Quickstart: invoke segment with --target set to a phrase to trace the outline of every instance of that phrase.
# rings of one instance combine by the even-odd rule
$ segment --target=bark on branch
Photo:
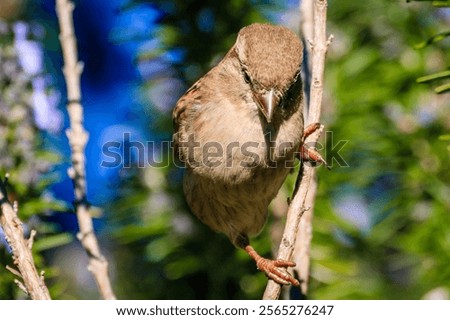
[[[39,275],[36,269],[32,253],[32,244],[35,232],[31,233],[30,239],[25,239],[21,221],[17,215],[17,206],[13,206],[8,200],[6,190],[5,182],[0,178],[0,223],[5,235],[7,241],[11,248],[14,263],[17,267],[18,271],[10,267],[6,267],[12,273],[21,278],[22,281],[16,279],[15,281],[18,286],[29,295],[32,300],[50,300],[51,298],[48,290],[44,282],[43,274]]]
[[[75,200],[75,208],[79,226],[79,230],[78,238],[89,256],[89,262],[88,269],[93,275],[97,283],[101,296],[105,299],[115,299],[108,274],[108,262],[102,254],[96,237],[94,233],[93,224],[86,197],[85,147],[88,139],[88,134],[85,130],[83,124],[83,109],[81,103],[80,76],[82,72],[82,64],[78,61],[76,40],[74,32],[72,13],[74,9],[73,3],[68,0],[57,0],[56,5],[56,9],[60,27],[60,39],[64,60],[63,72],[66,80],[68,102],[67,107],[70,120],[70,127],[66,133],[70,143],[72,166],[68,172],[74,184]]]
[[[313,25],[314,33],[314,38],[311,44],[312,62],[312,76],[309,105],[309,112],[306,118],[308,123],[319,122],[320,118],[322,101],[324,68],[326,54],[331,38],[327,38],[326,31],[326,24],[327,0],[314,0],[314,21]],[[290,205],[287,214],[286,224],[283,236],[280,245],[277,259],[291,260],[295,248],[300,221],[304,213],[312,209],[305,203],[314,181],[315,169],[309,165],[302,165],[297,178],[296,185]],[[264,294],[263,299],[278,299],[281,291],[281,286],[272,280],[269,280]],[[305,143],[316,143],[321,132],[317,132],[309,137]],[[307,289],[307,279],[300,275],[302,282],[302,290]],[[309,243],[308,245],[307,256],[302,259],[308,259],[307,264],[309,269]],[[310,206],[314,203],[311,199]]]

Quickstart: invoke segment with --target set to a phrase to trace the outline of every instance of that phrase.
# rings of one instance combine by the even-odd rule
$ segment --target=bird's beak
[[[253,93],[254,99],[256,103],[265,117],[268,123],[272,122],[272,118],[280,100],[275,93],[274,89],[270,89],[270,90],[266,92],[261,94],[259,93]]]

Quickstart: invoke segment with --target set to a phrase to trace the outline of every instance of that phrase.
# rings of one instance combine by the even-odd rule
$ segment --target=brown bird
[[[294,262],[279,260],[271,260],[261,257],[250,244],[249,237],[258,234],[266,222],[269,204],[275,197],[292,167],[296,155],[321,162],[322,158],[315,158],[316,152],[302,147],[304,123],[303,118],[303,88],[300,74],[303,47],[298,37],[287,28],[265,24],[253,24],[241,29],[234,45],[220,62],[190,88],[178,101],[173,111],[174,133],[174,145],[176,156],[185,164],[184,191],[187,202],[194,214],[203,222],[214,230],[226,234],[234,245],[245,250],[256,262],[258,269],[265,272],[268,277],[281,284],[299,285],[298,281],[286,271],[287,267],[295,266]],[[313,131],[318,125],[313,125],[309,132]]]

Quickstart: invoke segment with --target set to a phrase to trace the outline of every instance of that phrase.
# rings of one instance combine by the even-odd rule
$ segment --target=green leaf
[[[442,85],[435,88],[435,92],[439,94],[446,93],[444,92],[449,92],[450,90],[450,83],[449,83]]]
[[[164,268],[164,272],[167,277],[172,280],[178,279],[184,277],[197,271],[202,268],[202,262],[198,259],[192,256],[187,256],[168,264]]]
[[[447,135],[443,135],[439,136],[438,140],[443,141],[450,141],[450,134],[445,134]]]
[[[450,36],[450,30],[443,32],[434,35],[427,40],[414,46],[415,49],[421,49],[429,45],[443,40],[447,37]]]
[[[417,81],[419,83],[424,83],[439,79],[443,79],[449,77],[450,77],[450,70],[445,70],[447,71],[443,71],[428,75],[417,78],[416,82]]]
[[[119,231],[115,235],[120,242],[125,244],[144,239],[153,236],[164,234],[167,230],[167,221],[161,220],[153,221],[153,223],[148,225],[143,226],[137,225],[129,225],[124,227]]]
[[[49,201],[41,199],[33,199],[19,206],[20,213],[26,216],[30,216],[43,213],[43,212],[54,211],[67,211],[68,207],[67,203],[63,201],[57,201],[55,200]]]
[[[73,237],[71,234],[67,233],[61,233],[63,234],[49,235],[45,235],[45,237],[38,240],[34,242],[33,247],[35,249],[38,251],[41,251],[50,249],[58,247],[69,243],[73,241]]]
[[[40,150],[36,152],[36,158],[40,160],[44,160],[49,162],[52,163],[57,163],[62,161],[62,157],[59,154],[52,151],[42,150]]]
[[[433,6],[438,7],[450,7],[450,1],[433,1],[432,4]]]
[[[177,246],[177,242],[173,241],[168,241],[167,237],[162,237],[162,238],[151,241],[146,247],[146,256],[149,261],[155,262],[159,262],[166,258],[168,255],[175,251],[175,250]]]
[[[432,5],[438,7],[445,7],[450,6],[450,1],[446,1],[426,0],[407,0],[407,2],[413,2],[411,1],[420,2],[432,2]]]

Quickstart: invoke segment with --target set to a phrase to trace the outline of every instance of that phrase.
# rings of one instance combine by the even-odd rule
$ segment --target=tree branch
[[[327,0],[314,0],[314,39],[311,47],[312,55],[312,76],[309,108],[309,112],[306,118],[308,123],[319,122],[320,118],[322,101],[324,68],[327,49],[332,38],[326,38],[326,24]],[[315,170],[312,166],[302,165],[300,169],[292,199],[287,213],[287,217],[285,229],[280,245],[277,259],[291,260],[295,246],[300,221],[303,214],[312,208],[306,207],[306,199],[310,190],[311,183],[314,179],[314,174]],[[263,299],[278,299],[281,290],[281,286],[272,280],[269,280],[264,294]],[[304,142],[310,145],[317,142],[320,132],[315,133],[317,134],[313,134]],[[309,245],[307,256],[309,269]]]
[[[0,223],[5,235],[5,237],[12,250],[13,260],[19,271],[7,266],[7,269],[15,275],[20,277],[22,281],[16,279],[15,282],[18,286],[34,300],[50,300],[51,298],[48,290],[44,282],[43,276],[39,275],[36,269],[31,248],[34,234],[33,232],[29,240],[25,240],[22,224],[13,205],[8,201],[5,183],[1,178],[0,181]]]
[[[66,80],[68,101],[67,107],[70,120],[70,127],[66,133],[70,143],[72,167],[67,171],[74,184],[75,200],[75,207],[80,231],[77,237],[88,254],[89,258],[88,270],[92,273],[97,283],[100,293],[104,299],[115,299],[108,273],[108,262],[101,253],[97,239],[94,233],[92,219],[89,213],[88,203],[86,197],[86,181],[85,158],[84,151],[88,139],[88,135],[83,126],[83,109],[81,103],[80,76],[82,72],[82,64],[78,61],[76,40],[74,32],[72,13],[74,9],[74,5],[68,0],[57,0],[56,9],[60,27],[60,39],[64,60],[63,72]]]

